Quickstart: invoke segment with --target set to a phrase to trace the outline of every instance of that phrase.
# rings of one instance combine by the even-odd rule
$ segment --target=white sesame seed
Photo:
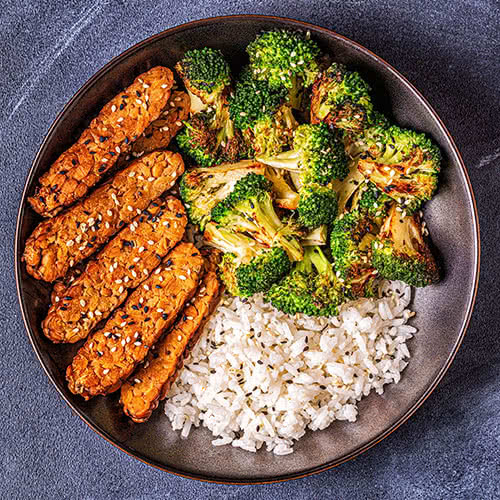
[[[159,309],[158,307],[157,312],[162,313],[164,312],[164,309],[160,308]]]
[[[88,312],[88,317],[91,319],[95,318],[94,317],[94,313],[91,311]]]
[[[143,287],[146,291],[149,291],[150,289],[150,287],[146,284],[144,284]]]
[[[124,289],[123,285],[122,287],[121,285],[118,290],[118,291],[120,294],[123,293]]]
[[[155,272],[155,274],[159,274],[161,272],[161,268],[157,268]]]
[[[110,370],[108,369],[104,369],[103,372],[104,376],[105,375],[108,373],[109,373]]]
[[[141,383],[141,380],[137,378],[134,378],[134,382],[137,384]]]
[[[143,84],[143,88],[146,89],[150,87],[148,84],[144,83]]]
[[[143,304],[144,300],[144,299],[142,296],[139,300],[139,303],[142,304]]]
[[[104,332],[104,335],[106,338],[110,336],[111,334],[111,332]]]
[[[178,341],[182,341],[182,336],[180,335],[177,337]]]
[[[132,170],[129,174],[129,178],[130,176],[131,178],[135,176],[135,172],[133,171]]]
[[[163,282],[163,277],[161,276],[159,276],[158,279],[160,282]]]
[[[139,335],[139,333],[137,332],[134,333],[134,338],[137,338]]]
[[[89,347],[91,350],[93,348],[94,344],[93,342],[90,342]]]
[[[85,300],[81,299],[80,302],[81,307],[85,307],[86,305],[86,304]]]
[[[142,253],[145,249],[145,247],[141,246],[138,250],[139,253]]]
[[[125,340],[122,340],[121,343],[122,346],[125,346],[126,343]]]
[[[161,87],[163,89],[167,88],[169,86],[166,84],[162,84]]]
[[[118,262],[114,262],[113,267],[116,269],[118,266]]]
[[[111,352],[115,352],[117,349],[117,347],[115,346],[110,349]]]
[[[56,303],[60,301],[60,299],[57,295],[55,298],[55,301]]]
[[[147,178],[148,182],[151,182],[155,180],[155,177],[151,177],[153,176],[149,177],[148,180]]]
[[[148,244],[150,245],[154,245],[155,242],[152,240],[148,240]]]
[[[131,339],[131,337],[129,336],[127,336],[126,341],[126,343],[130,343]]]
[[[189,320],[193,320],[193,317],[191,316],[187,316],[185,317]]]
[[[95,310],[95,315],[98,316],[102,316],[102,312],[99,310]]]
[[[148,270],[147,269],[143,269],[143,274],[147,275],[148,274]]]
[[[140,105],[142,105],[142,101],[140,99],[136,99],[136,103]]]
[[[74,243],[74,241],[73,240],[69,240],[66,242],[66,246],[71,247]]]
[[[118,118],[117,122],[120,123],[125,119],[123,117],[119,117],[121,118]]]
[[[185,277],[186,276],[181,275],[179,275],[179,279],[184,280],[188,279]]]
[[[130,224],[129,229],[133,232],[135,232],[135,228],[136,229],[134,225],[132,224]]]
[[[126,275],[123,279],[124,284],[125,283],[129,283],[127,282],[131,279],[127,276]]]
[[[169,128],[168,126],[165,126],[161,128],[161,130],[166,132],[167,130],[168,132]]]
[[[107,212],[106,212],[108,216],[111,216],[109,217],[113,216],[113,212],[111,210],[107,210]]]
[[[129,205],[127,207],[128,212],[129,211],[133,211],[133,207]]]
[[[121,151],[121,150],[119,146],[116,146],[115,150],[119,155]]]
[[[135,342],[134,343],[135,346],[140,346],[141,344],[141,342],[139,341],[137,341]]]
[[[122,327],[126,325],[126,321],[124,321],[120,323],[120,327]]]
[[[121,284],[122,283],[122,279],[116,279],[115,282],[117,284]]]
[[[136,278],[137,277],[137,273],[133,270],[132,269],[131,273],[134,278]]]
[[[111,108],[111,111],[114,112],[115,112],[117,108],[116,109],[116,105],[113,104]]]
[[[178,121],[176,121],[175,124],[179,127],[183,126],[182,125],[182,122]]]
[[[78,333],[80,329],[78,327],[74,327],[76,328],[73,328],[72,332],[74,333]]]

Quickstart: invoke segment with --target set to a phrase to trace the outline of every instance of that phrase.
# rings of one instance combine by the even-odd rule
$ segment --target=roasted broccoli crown
[[[266,167],[252,161],[248,160],[237,163],[221,165],[209,168],[196,168],[186,171],[182,177],[180,183],[180,191],[181,197],[186,207],[191,222],[200,225],[202,230],[210,218],[211,211],[216,204],[228,196],[238,180],[252,172],[263,173]]]
[[[363,266],[370,267],[371,243],[375,236],[377,229],[373,222],[358,210],[354,210],[345,214],[334,222],[331,229],[330,242],[332,254],[335,269],[343,279],[347,279],[353,267]]]
[[[221,99],[230,83],[230,68],[222,53],[219,50],[205,47],[201,49],[196,49],[187,51],[182,59],[177,63],[175,67],[191,96],[196,96],[201,102],[198,107],[195,104],[196,111],[205,110],[207,106],[214,105],[217,107],[220,103]]]
[[[220,274],[230,293],[234,295],[246,297],[269,289],[273,283],[277,282],[291,271],[291,263],[285,251],[279,247],[268,248],[254,240],[250,237],[241,233],[236,233],[218,225],[211,221],[206,227],[204,235],[205,240],[208,244],[225,252],[219,267]]]
[[[272,155],[277,154],[292,143],[294,130],[298,125],[289,106],[284,103],[287,90],[282,87],[275,90],[271,89],[267,82],[254,80],[250,76],[249,71],[244,71],[237,83],[233,94],[229,99],[229,109],[231,118],[234,122],[235,127],[242,131],[245,139],[252,148],[256,155]]]
[[[441,159],[440,150],[425,134],[393,125],[386,129],[379,129],[377,134],[368,139],[369,146],[365,154],[361,156],[358,162],[358,170],[387,195],[395,200],[409,211],[414,211],[424,202],[431,199],[437,188]]]
[[[293,144],[293,149],[273,157],[257,156],[258,161],[276,168],[280,168],[299,173],[302,185],[313,183],[324,185],[334,179],[343,179],[348,173],[347,161],[342,143],[335,134],[330,131],[325,124],[303,124],[296,129]]]
[[[311,102],[311,123],[323,122],[335,128],[353,131],[360,131],[373,121],[373,107],[370,95],[370,87],[357,72],[348,70],[343,64],[333,63],[328,69],[320,74],[314,83]]]
[[[400,207],[393,206],[378,235],[372,242],[372,263],[382,277],[392,280],[400,280],[412,286],[423,287],[439,281],[439,272],[438,267],[424,236],[424,232],[418,214],[403,216]]]
[[[176,138],[179,147],[183,153],[191,157],[197,165],[206,167],[226,162],[235,162],[249,157],[250,151],[244,140],[240,131],[235,128],[225,104],[217,115],[214,111],[203,111],[192,116],[189,120],[184,122],[185,128],[179,132]]]
[[[302,313],[311,316],[332,316],[338,314],[338,308],[346,299],[344,286],[336,277],[331,264],[326,257],[319,246],[311,246],[305,248],[304,259],[295,266],[291,274],[278,283],[273,285],[265,295],[266,300],[278,309],[288,314]]]
[[[276,213],[271,195],[272,183],[262,175],[250,173],[238,181],[229,195],[212,209],[211,219],[220,225],[232,231],[251,235],[253,239],[268,247],[280,246],[285,250],[292,261],[302,260],[303,250],[298,239],[301,235],[293,224],[284,224]]]
[[[255,40],[248,45],[246,49],[250,59],[250,67],[255,79],[268,81],[271,87],[278,88],[285,87],[289,89],[296,88],[300,86],[309,87],[313,82],[319,70],[319,59],[321,51],[317,43],[310,39],[308,34],[288,30],[278,29],[261,33]]]
[[[309,229],[313,229],[325,224],[328,225],[334,220],[337,215],[337,195],[331,188],[312,183],[304,186],[300,191],[300,199],[298,205],[299,223]]]

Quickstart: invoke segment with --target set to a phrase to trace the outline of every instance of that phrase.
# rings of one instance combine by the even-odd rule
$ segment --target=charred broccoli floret
[[[248,71],[244,71],[235,87],[234,93],[229,100],[229,106],[230,116],[236,128],[241,130],[246,141],[251,147],[256,155],[271,156],[277,154],[290,145],[293,139],[293,132],[298,124],[293,115],[291,108],[284,103],[286,91],[283,87],[276,90],[271,89],[265,81],[252,80]]]
[[[210,218],[211,211],[215,205],[226,197],[231,192],[238,180],[253,172],[260,174],[264,173],[266,167],[250,160],[232,164],[226,164],[208,168],[196,168],[186,171],[182,177],[180,183],[180,194],[188,213],[190,221],[194,224],[198,224],[202,230]]]
[[[372,242],[372,259],[373,265],[378,271],[382,277],[392,280],[400,280],[412,286],[423,287],[439,281],[439,272],[437,264],[424,237],[424,230],[417,214],[403,216],[400,207],[393,206],[378,235]]]
[[[302,313],[311,316],[332,316],[338,314],[338,308],[346,299],[344,285],[337,278],[330,263],[319,246],[306,247],[304,254],[304,259],[295,266],[291,274],[278,283],[273,285],[264,297],[276,308],[288,314]]]
[[[272,183],[262,175],[250,173],[238,181],[229,195],[212,209],[211,219],[221,226],[237,233],[244,233],[250,235],[253,239],[270,248],[278,246],[284,249],[292,261],[302,260],[303,250],[299,242],[300,233],[292,223],[284,224],[275,212],[271,195]]]
[[[184,122],[185,127],[176,137],[177,143],[182,152],[191,157],[197,165],[206,167],[226,162],[235,162],[249,157],[250,151],[244,140],[240,131],[235,128],[233,122],[230,118],[227,106],[223,106],[218,117],[214,111],[203,111],[192,116],[189,120]]]
[[[321,64],[320,59],[321,51],[317,43],[310,39],[308,34],[286,30],[279,29],[261,33],[254,41],[248,45],[247,50],[250,60],[250,69],[254,79],[267,81],[274,90],[284,87],[288,90],[288,99],[293,108],[302,109],[303,103],[303,91],[312,85],[320,69]]]
[[[314,83],[311,102],[311,123],[318,123],[323,122],[332,127],[347,130],[360,131],[373,121],[373,107],[370,95],[370,87],[357,72],[348,70],[343,64],[333,63],[328,69],[320,74]]]
[[[291,264],[286,252],[280,247],[269,248],[260,244],[249,236],[220,227],[215,222],[209,222],[206,227],[204,235],[205,240],[208,244],[225,252],[219,267],[220,274],[230,293],[239,296],[247,297],[259,292],[268,291],[272,284],[277,282],[290,272]]]
[[[300,198],[298,206],[299,223],[309,229],[313,229],[323,225],[328,225],[334,220],[337,215],[337,194],[329,187],[312,183],[304,186],[300,191]]]
[[[296,129],[292,149],[273,157],[257,156],[257,160],[275,168],[279,168],[299,173],[301,184],[306,185],[313,182],[323,186],[334,179],[343,179],[348,173],[347,161],[342,142],[323,124],[303,124]]]
[[[365,154],[360,157],[358,163],[358,170],[388,196],[394,199],[408,211],[414,211],[424,202],[431,199],[437,188],[441,157],[439,148],[424,134],[393,125],[387,129],[381,129],[373,136],[366,138],[368,147]]]
[[[311,231],[306,234],[300,241],[303,247],[308,246],[322,246],[327,244],[328,240],[328,229],[327,225],[322,225],[317,227]]]
[[[335,269],[339,278],[343,279],[352,298],[374,296],[376,290],[377,274],[371,262],[371,244],[376,235],[378,228],[369,217],[357,210],[345,214],[332,225],[330,240],[331,250]]]
[[[223,104],[224,97],[229,87],[231,78],[230,73],[230,68],[222,53],[219,50],[205,47],[201,49],[196,49],[187,51],[184,56],[175,66],[175,67],[191,97],[191,112],[196,113],[205,110],[209,107],[213,107],[218,110]]]

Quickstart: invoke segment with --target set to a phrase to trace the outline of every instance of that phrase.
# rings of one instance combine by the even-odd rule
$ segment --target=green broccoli
[[[240,131],[235,128],[233,123],[229,116],[227,106],[223,106],[218,117],[216,117],[214,111],[203,111],[192,116],[189,120],[184,122],[185,128],[179,132],[176,138],[177,143],[182,152],[192,158],[198,166],[207,167],[226,162],[236,162],[249,157],[250,150],[246,144]]]
[[[210,245],[221,250],[225,253],[219,265],[221,277],[231,294],[245,297],[268,290],[272,284],[277,282],[290,272],[291,264],[286,252],[280,247],[269,248],[259,243],[250,237],[241,233],[236,233],[223,227],[219,227],[215,222],[209,222],[206,226],[204,236],[205,241]]]
[[[182,177],[180,183],[180,194],[188,213],[189,217],[191,223],[199,225],[202,230],[210,218],[211,211],[215,205],[226,197],[231,192],[238,180],[252,172],[263,174],[266,167],[250,160],[246,160],[232,164],[226,164],[208,168],[195,168],[186,171]]]
[[[358,170],[388,196],[395,200],[408,211],[412,212],[421,206],[423,202],[431,199],[437,188],[440,169],[441,156],[439,148],[424,134],[393,125],[386,129],[377,128],[377,132],[366,138],[366,152],[358,159]]]
[[[338,308],[346,299],[344,285],[337,278],[330,263],[319,246],[305,247],[304,259],[296,265],[291,273],[278,283],[271,286],[265,297],[274,307],[288,314],[302,313],[311,316],[332,316],[338,314]]]
[[[354,210],[345,214],[332,224],[330,239],[331,251],[337,276],[343,280],[352,298],[368,296],[374,296],[377,274],[371,262],[371,243],[376,236],[378,228],[367,215],[357,210]]]
[[[266,82],[254,80],[250,78],[248,71],[244,71],[237,83],[233,94],[229,99],[229,112],[236,128],[241,130],[246,141],[251,147],[256,155],[272,156],[281,152],[292,143],[294,130],[298,124],[293,115],[291,108],[284,103],[286,92],[284,88],[272,90]]]
[[[321,73],[313,85],[311,104],[311,123],[318,123],[323,122],[332,127],[352,131],[360,131],[373,121],[373,107],[370,96],[370,87],[361,77],[359,73],[348,70],[343,64],[333,63],[326,71]]]
[[[224,98],[228,91],[231,79],[231,75],[230,68],[222,53],[219,50],[205,47],[201,49],[196,49],[187,51],[184,56],[175,66],[178,73],[182,79],[187,90],[191,98],[191,113],[197,113],[205,110],[209,107],[214,107],[217,111],[223,106]]]
[[[320,70],[321,64],[321,51],[317,43],[310,39],[308,34],[304,35],[300,32],[278,29],[261,33],[246,49],[250,59],[250,69],[254,79],[268,82],[271,88],[280,89],[284,86],[288,91],[288,99],[293,108],[302,109],[304,100],[303,94],[305,89],[311,86]]]
[[[304,186],[300,191],[300,199],[298,205],[299,223],[309,229],[313,229],[323,225],[330,225],[337,215],[337,195],[331,188],[312,183]]]
[[[382,277],[392,280],[400,280],[412,286],[423,287],[439,281],[439,272],[437,264],[424,237],[427,230],[423,228],[418,215],[414,214],[404,216],[399,206],[393,206],[378,235],[372,242],[372,263]]]
[[[211,219],[223,227],[232,231],[251,235],[253,239],[271,248],[278,246],[284,249],[292,261],[302,260],[303,250],[298,239],[302,235],[292,223],[285,224],[281,221],[275,211],[271,194],[272,184],[265,176],[254,173],[250,173],[237,182],[229,195],[211,210]]]
[[[299,173],[301,185],[312,183],[323,185],[335,179],[343,179],[348,173],[347,161],[343,145],[339,139],[323,124],[303,124],[296,129],[293,144],[293,149],[273,157],[258,156],[256,160],[276,168],[284,169]]]

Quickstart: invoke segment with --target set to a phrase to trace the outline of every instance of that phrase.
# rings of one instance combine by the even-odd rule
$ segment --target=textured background
[[[321,1],[149,0],[145,1],[107,0],[6,0],[0,14],[0,155],[3,175],[0,184],[1,297],[0,326],[0,358],[3,362],[0,374],[0,490],[3,498],[118,498],[122,499],[155,498],[336,498],[500,498],[498,472],[500,465],[500,358],[498,265],[500,224],[499,168],[500,160],[499,93],[500,13],[497,0],[364,1],[360,0]],[[17,207],[27,171],[43,136],[63,105],[83,83],[105,63],[131,45],[163,29],[198,18],[235,13],[260,13],[293,17],[326,26],[357,41],[392,63],[420,89],[444,120],[462,152],[477,197],[482,235],[482,271],[477,303],[464,344],[445,379],[416,415],[389,438],[357,459],[338,468],[313,477],[277,485],[232,487],[204,484],[172,476],[138,462],[106,443],[75,416],[50,384],[27,341],[17,303],[14,280],[13,243]]]

